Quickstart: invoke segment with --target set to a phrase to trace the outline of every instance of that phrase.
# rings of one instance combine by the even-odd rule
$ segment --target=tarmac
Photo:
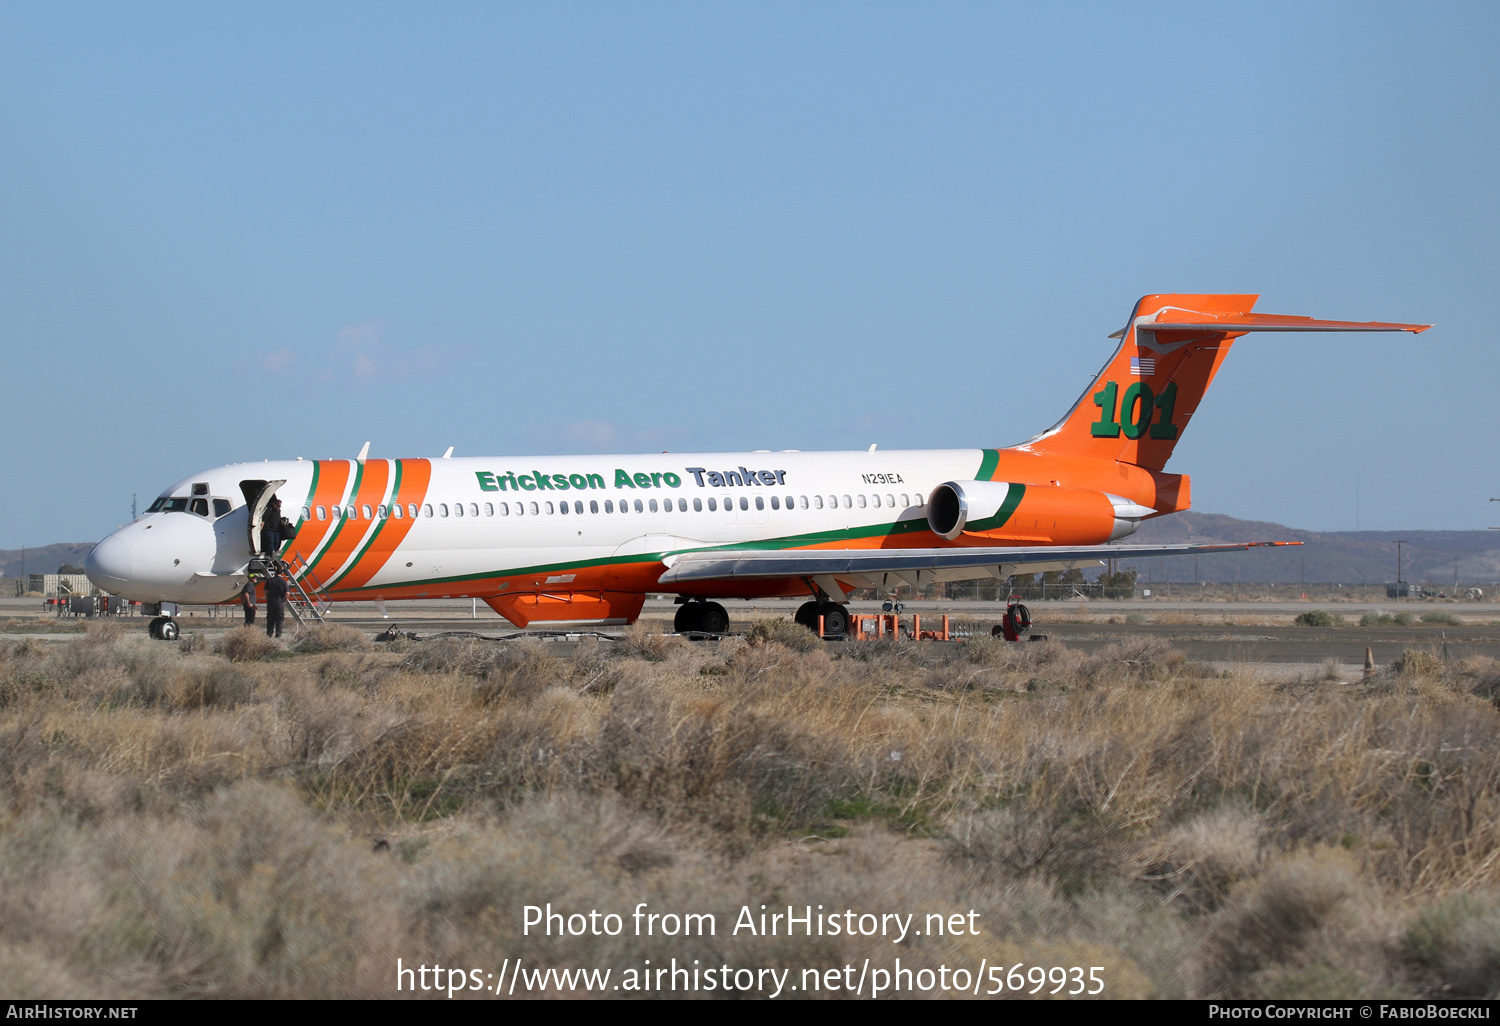
[[[1377,665],[1386,665],[1411,647],[1454,659],[1480,655],[1500,659],[1500,604],[1456,602],[1315,603],[1311,602],[1049,601],[1028,603],[1034,620],[1030,635],[1057,641],[1086,653],[1141,637],[1159,637],[1195,660],[1215,664],[1307,666],[1362,668],[1368,646]],[[388,602],[383,617],[373,603],[336,603],[327,619],[377,633],[393,626],[420,636],[452,631],[471,631],[492,639],[523,634],[480,603],[469,600],[432,600],[419,602]],[[43,600],[35,598],[0,598],[0,637],[29,637],[42,641],[64,641],[77,637],[91,618],[48,614]],[[902,620],[908,627],[913,613],[922,615],[924,630],[937,628],[944,613],[958,636],[987,635],[1005,611],[1005,603],[971,601],[905,602]],[[184,632],[216,634],[242,624],[239,606],[183,607],[178,618]],[[732,633],[747,631],[757,618],[793,615],[798,600],[727,601]],[[1366,612],[1455,617],[1459,622],[1359,627],[1358,620]],[[1328,628],[1295,626],[1292,618],[1311,609],[1325,609],[1345,618],[1347,626]],[[649,600],[641,617],[648,625],[669,632],[674,603],[663,600]],[[594,630],[590,628],[544,626],[533,633],[563,642]],[[146,632],[145,617],[118,617],[121,626]],[[854,602],[852,613],[880,613],[880,602]],[[620,637],[625,628],[604,626],[598,633]]]

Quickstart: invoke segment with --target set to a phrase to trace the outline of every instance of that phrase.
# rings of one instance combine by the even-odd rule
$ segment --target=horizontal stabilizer
[[[790,578],[832,575],[856,585],[883,574],[907,575],[910,579],[925,581],[952,581],[1035,571],[1040,568],[1062,569],[1099,564],[1105,560],[1235,551],[1257,547],[1295,545],[1301,542],[1249,542],[1228,544],[1104,545],[1073,547],[964,547],[925,549],[903,549],[707,550],[684,553],[675,557],[660,579],[663,584],[693,581],[759,578]]]
[[[1383,332],[1402,331],[1420,333],[1433,325],[1390,322],[1362,322],[1318,319],[1300,316],[1253,313],[1237,313],[1217,318],[1196,312],[1167,307],[1150,316],[1137,318],[1136,330],[1157,333],[1333,332]]]

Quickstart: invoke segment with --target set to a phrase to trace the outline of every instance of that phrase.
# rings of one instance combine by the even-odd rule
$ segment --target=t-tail
[[[1110,337],[1121,339],[1117,350],[1068,415],[1055,426],[1017,448],[1041,454],[1090,458],[1138,466],[1155,472],[1163,469],[1237,337],[1250,332],[1327,331],[1423,331],[1431,325],[1378,322],[1335,321],[1251,312],[1259,296],[1227,294],[1157,294],[1139,299],[1125,327]]]

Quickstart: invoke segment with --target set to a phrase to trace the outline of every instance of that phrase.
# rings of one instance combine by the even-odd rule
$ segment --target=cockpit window
[[[230,512],[231,506],[230,500],[223,498],[216,498],[212,500],[215,517],[221,517],[226,515]]]
[[[191,500],[190,509],[195,514],[206,517],[209,515],[207,499],[201,498],[195,498]]]
[[[148,509],[147,513],[160,512],[182,512],[187,510],[189,500],[185,497],[160,496]]]

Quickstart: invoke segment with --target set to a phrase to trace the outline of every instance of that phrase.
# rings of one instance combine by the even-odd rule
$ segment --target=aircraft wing
[[[1032,573],[1102,564],[1105,560],[1246,550],[1257,547],[1299,545],[1303,543],[1270,541],[1226,544],[1105,545],[1074,547],[969,547],[900,549],[700,550],[667,557],[668,569],[661,577],[662,583],[753,578],[819,578],[824,591],[833,594],[829,586],[838,580],[857,588],[895,584],[886,577],[917,586],[935,582],[992,578],[1003,579],[1020,572]]]

